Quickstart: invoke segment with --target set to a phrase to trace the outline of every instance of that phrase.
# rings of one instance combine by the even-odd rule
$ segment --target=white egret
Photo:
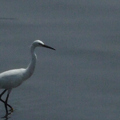
[[[31,53],[31,60],[27,68],[23,68],[10,70],[0,73],[0,89],[5,89],[0,95],[0,101],[2,101],[3,102],[5,107],[6,113],[5,117],[9,115],[8,110],[7,106],[8,107],[9,107],[11,112],[13,112],[13,110],[12,106],[8,104],[8,100],[10,92],[11,92],[12,88],[15,88],[22,84],[23,82],[24,81],[30,77],[31,77],[31,76],[33,73],[35,68],[36,62],[36,57],[37,57],[35,53],[35,48],[38,47],[45,47],[50,49],[55,50],[55,49],[49,46],[45,45],[42,41],[38,40],[36,40],[32,43],[30,51]],[[2,95],[7,91],[7,96],[5,102],[2,98],[1,100]]]

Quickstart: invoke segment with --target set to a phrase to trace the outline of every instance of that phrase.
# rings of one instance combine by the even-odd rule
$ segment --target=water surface
[[[119,33],[120,17],[120,4],[118,0],[101,1],[89,0],[84,1],[74,0],[67,1],[62,0],[54,1],[55,0],[47,1],[49,0],[43,1],[19,1],[14,0],[10,1],[1,1],[0,6],[1,15],[0,16],[0,71],[16,68],[27,67],[30,60],[30,55],[29,51],[31,43],[36,39],[40,39],[49,45],[57,49],[55,52],[47,49],[37,48],[36,51],[38,58],[35,72],[32,77],[19,87],[13,90],[9,99],[9,103],[14,107],[15,111],[10,116],[12,120],[16,119],[19,120],[24,119],[34,120],[32,119],[41,120],[94,120],[119,120],[120,104],[119,105],[120,95],[120,70],[119,72],[120,64],[120,57],[119,53],[120,47],[120,37]],[[0,116],[3,116],[5,112],[4,105],[0,102]]]

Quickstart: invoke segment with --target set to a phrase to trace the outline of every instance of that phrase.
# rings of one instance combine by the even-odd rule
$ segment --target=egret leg
[[[6,89],[0,94],[0,98],[1,98],[3,94],[8,90]]]
[[[7,95],[4,105],[5,105],[6,115],[4,116],[5,118],[10,114],[12,113],[8,113],[8,109],[7,108],[8,104],[7,104],[10,92],[11,92],[11,89],[9,89]]]
[[[6,88],[0,95],[0,101],[4,103],[5,105],[5,100],[4,102],[1,98],[3,94],[8,90]],[[13,112],[13,110],[12,106],[10,106],[7,102],[7,106],[10,107],[10,111]]]

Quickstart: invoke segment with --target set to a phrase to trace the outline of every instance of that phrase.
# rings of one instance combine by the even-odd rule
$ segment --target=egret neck
[[[35,48],[34,44],[32,44],[31,49],[31,61],[26,69],[25,73],[25,77],[26,79],[30,77],[33,73],[35,68],[37,56],[35,53]]]

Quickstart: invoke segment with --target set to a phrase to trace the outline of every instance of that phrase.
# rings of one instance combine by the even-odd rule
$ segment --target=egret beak
[[[45,45],[42,46],[50,49],[55,50],[55,49],[49,46]]]

